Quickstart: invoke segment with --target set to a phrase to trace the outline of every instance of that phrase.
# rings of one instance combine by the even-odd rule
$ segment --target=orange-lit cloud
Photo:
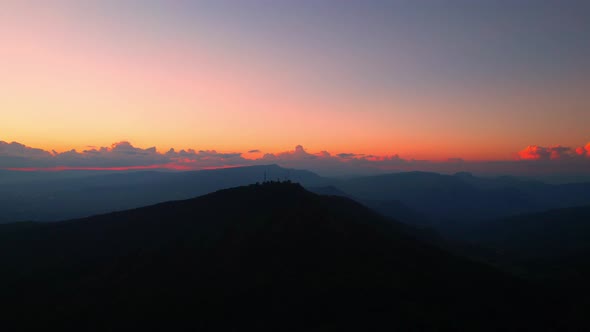
[[[558,145],[547,147],[532,145],[519,152],[517,160],[495,161],[468,161],[458,158],[451,158],[441,161],[405,159],[397,155],[383,155],[359,154],[350,152],[333,154],[327,151],[309,152],[301,145],[296,146],[293,150],[276,153],[265,153],[260,150],[249,150],[245,153],[236,152],[232,153],[219,152],[215,150],[171,149],[166,152],[158,152],[155,147],[145,148],[136,147],[125,141],[115,143],[107,147],[94,147],[82,151],[72,150],[64,152],[47,151],[26,146],[17,142],[7,143],[0,140],[0,169],[16,171],[63,171],[72,170],[117,171],[160,169],[183,171],[269,164],[277,164],[286,168],[306,169],[325,175],[363,174],[402,171],[428,171],[444,173],[453,173],[463,171],[492,174],[520,174],[524,175],[556,173],[579,174],[590,173],[590,144],[576,149]]]
[[[569,147],[565,147],[558,145],[553,146],[549,147],[544,147],[535,145],[531,145],[522,150],[518,152],[518,155],[521,160],[545,160],[549,159],[554,160],[570,157],[573,155],[573,150]]]
[[[577,155],[581,156],[585,156],[590,157],[590,143],[589,143],[584,147],[580,147],[576,148],[576,151]]]

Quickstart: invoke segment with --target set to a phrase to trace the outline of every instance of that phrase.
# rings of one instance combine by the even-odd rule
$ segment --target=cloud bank
[[[485,174],[541,175],[548,174],[571,174],[590,175],[590,144],[576,148],[557,145],[548,147],[531,145],[518,152],[516,160],[472,162],[456,158],[445,161],[436,161],[405,159],[397,155],[383,156],[360,154],[351,152],[332,154],[326,150],[315,153],[308,152],[303,146],[299,145],[293,150],[276,153],[265,153],[259,150],[251,150],[246,152],[260,154],[258,158],[247,158],[241,153],[224,153],[213,150],[179,150],[171,149],[163,153],[157,151],[155,147],[139,148],[126,141],[115,143],[108,147],[91,147],[82,151],[72,150],[60,153],[26,146],[16,142],[9,143],[0,141],[0,169],[9,170],[35,171],[84,170],[129,170],[150,169],[195,170],[269,164],[277,164],[284,167],[311,170],[323,175],[371,174],[401,171],[428,171],[444,173],[451,173],[464,171]]]

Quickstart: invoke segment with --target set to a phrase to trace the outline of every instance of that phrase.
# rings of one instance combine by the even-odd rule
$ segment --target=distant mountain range
[[[26,176],[17,172],[4,172],[0,174],[0,222],[29,221],[51,221],[80,217],[143,206],[171,200],[185,199],[222,189],[270,180],[290,180],[301,184],[306,188],[316,192],[353,198],[381,213],[407,223],[433,227],[443,234],[472,223],[506,217],[514,215],[590,204],[590,183],[581,183],[556,185],[508,176],[492,178],[477,177],[465,172],[453,175],[419,172],[394,173],[385,175],[357,177],[345,180],[321,177],[309,171],[288,169],[272,165],[188,172],[139,171],[107,174],[66,172],[62,175],[33,173]]]
[[[586,316],[573,313],[570,304],[549,289],[539,288],[484,264],[463,258],[420,240],[408,226],[384,217],[348,198],[313,194],[296,184],[275,182],[223,190],[193,199],[169,202],[131,210],[54,223],[36,223],[28,222],[0,225],[0,289],[4,324],[18,323],[20,327],[67,330],[256,330],[260,331],[337,330],[562,330],[574,327]]]
[[[449,227],[455,227],[455,223],[469,223],[499,218],[522,213],[541,211],[553,208],[559,208],[590,204],[590,183],[551,185],[536,181],[528,181],[511,177],[485,178],[476,177],[466,173],[460,173],[456,175],[444,175],[435,173],[410,172],[357,178],[337,184],[338,188],[356,197],[372,200],[389,200],[400,201],[410,208],[423,214],[433,222],[433,226],[443,232]]]

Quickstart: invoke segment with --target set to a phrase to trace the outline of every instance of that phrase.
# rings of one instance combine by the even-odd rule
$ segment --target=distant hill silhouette
[[[119,210],[134,208],[171,200],[185,199],[227,188],[262,182],[266,174],[267,180],[292,180],[318,193],[352,198],[388,216],[410,224],[433,227],[442,233],[451,232],[473,223],[526,213],[590,204],[590,184],[584,183],[553,185],[531,180],[507,176],[493,178],[479,177],[466,173],[450,175],[422,172],[409,172],[351,178],[347,180],[326,178],[305,170],[286,169],[275,165],[267,165],[189,172],[142,171],[100,174],[93,172],[77,173],[73,171],[56,174],[23,174],[15,172],[0,172],[0,223],[19,221],[51,221],[82,217]]]
[[[383,217],[346,197],[318,196],[292,183],[267,183],[224,190],[193,199],[169,202],[137,209],[54,223],[21,223],[0,225],[0,289],[3,305],[3,324],[19,322],[21,327],[68,330],[262,330],[273,331],[296,330],[369,330],[373,329],[416,330],[557,330],[576,323],[568,316],[569,309],[550,295],[488,266],[464,259],[417,240],[404,225]]]
[[[542,211],[552,208],[559,208],[590,204],[590,183],[551,185],[536,181],[526,180],[508,176],[493,178],[476,177],[468,173],[459,173],[455,175],[447,175],[424,172],[407,172],[354,178],[337,184],[337,188],[363,201],[398,201],[427,218],[438,230],[442,232],[485,220],[490,220],[517,214]]]

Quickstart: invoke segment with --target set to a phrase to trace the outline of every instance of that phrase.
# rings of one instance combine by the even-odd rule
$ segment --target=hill
[[[486,330],[530,328],[553,329],[569,323],[567,306],[546,307],[550,303],[559,303],[553,296],[488,266],[455,256],[418,240],[408,232],[406,226],[381,216],[345,197],[315,195],[295,184],[269,183],[224,190],[193,199],[163,203],[143,208],[55,223],[23,223],[0,225],[0,263],[4,269],[0,279],[5,324],[19,322],[23,327],[68,330],[188,329],[193,330],[316,330],[335,329],[365,330],[384,326],[400,330]]]

